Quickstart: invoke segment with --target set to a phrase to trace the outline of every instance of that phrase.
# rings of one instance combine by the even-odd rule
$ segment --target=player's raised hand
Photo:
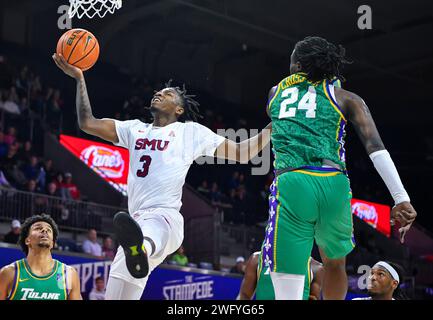
[[[406,234],[415,220],[417,214],[415,210],[412,205],[408,202],[402,202],[392,208],[391,215],[391,225],[394,225],[396,221],[400,223],[399,234],[400,232],[400,239],[401,243],[404,243],[404,238]]]
[[[83,71],[77,67],[74,66],[68,63],[65,59],[61,54],[54,53],[52,57],[57,66],[66,74],[72,77],[77,80],[81,78],[83,75]]]

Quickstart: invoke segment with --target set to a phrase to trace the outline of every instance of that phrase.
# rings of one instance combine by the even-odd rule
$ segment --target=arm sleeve
[[[396,168],[387,150],[380,150],[370,154],[369,157],[373,162],[374,166],[379,174],[386,185],[390,193],[393,198],[396,205],[402,202],[411,201],[402,183]]]
[[[213,157],[217,147],[226,140],[226,138],[215,133],[208,128],[198,123],[193,123],[193,148],[194,160],[201,156],[209,156]]]

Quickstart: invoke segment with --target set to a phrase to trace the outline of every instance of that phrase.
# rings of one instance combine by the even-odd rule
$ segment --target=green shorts
[[[350,201],[352,196],[348,177],[340,172],[326,172],[310,170],[297,170],[278,175],[271,186],[269,217],[265,238],[262,247],[259,265],[259,276],[256,295],[257,299],[274,299],[275,297],[270,277],[261,277],[270,271],[274,272],[301,275],[305,275],[304,293],[303,298],[309,299],[308,263],[314,240],[327,257],[331,259],[343,258],[352,251],[355,245],[353,235],[353,224]]]

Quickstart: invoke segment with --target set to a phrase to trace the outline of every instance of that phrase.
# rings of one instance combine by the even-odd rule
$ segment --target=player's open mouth
[[[158,97],[156,97],[152,99],[152,103],[157,102],[161,102],[161,99]]]

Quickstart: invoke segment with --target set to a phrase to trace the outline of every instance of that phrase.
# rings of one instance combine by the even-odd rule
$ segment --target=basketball
[[[85,71],[91,68],[96,62],[99,56],[99,44],[95,36],[89,31],[82,29],[71,29],[63,34],[60,38],[57,44],[56,52],[64,57],[68,63],[73,65]]]

